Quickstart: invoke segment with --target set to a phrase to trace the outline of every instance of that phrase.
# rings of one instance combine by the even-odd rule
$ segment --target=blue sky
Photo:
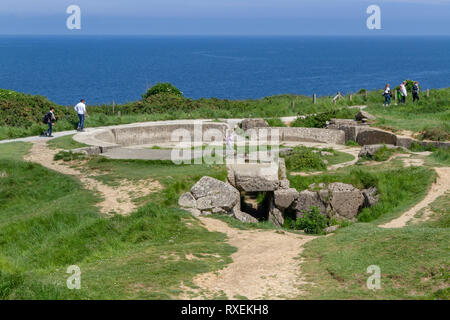
[[[0,0],[0,34],[66,34],[89,35],[95,34],[176,35],[373,35],[450,35],[450,0],[270,0]],[[382,17],[382,30],[369,31],[366,27],[366,8],[373,4],[380,5]],[[73,4],[80,6],[82,13],[82,30],[70,31],[66,29],[67,7]]]

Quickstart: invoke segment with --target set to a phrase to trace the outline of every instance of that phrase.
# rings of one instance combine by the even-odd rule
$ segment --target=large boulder
[[[291,189],[280,189],[275,191],[274,194],[274,198],[275,206],[280,209],[284,210],[290,207],[299,196],[299,192],[294,188],[289,188]]]
[[[304,213],[310,211],[312,207],[317,207],[322,214],[327,214],[327,206],[321,200],[318,193],[310,190],[305,190],[299,194],[297,199],[294,204],[294,208],[297,214],[297,218],[303,217]]]
[[[260,118],[256,118],[258,119],[246,119],[242,121],[242,129],[245,131],[256,128],[259,128],[270,127],[268,123],[264,119]]]
[[[364,122],[370,120],[372,121],[376,120],[376,117],[365,111],[362,110],[358,112],[355,117],[355,120],[359,121],[363,121]]]
[[[359,212],[363,205],[365,200],[364,196],[360,190],[356,188],[351,185],[342,183],[332,183],[327,187],[331,194],[331,200],[330,202],[333,213],[339,218],[344,218],[350,220],[354,220]]]
[[[210,177],[206,176],[202,178],[192,187],[191,192],[192,196],[196,199],[197,207],[200,211],[211,210],[211,211],[215,208],[220,208],[229,213],[240,201],[240,193],[231,185]]]
[[[188,193],[183,194],[179,199],[178,203],[180,207],[187,208],[197,208],[197,201],[192,194],[193,193],[188,192]]]
[[[234,213],[234,217],[238,220],[245,223],[256,223],[260,222],[255,218],[249,214],[246,213],[239,210],[235,210]]]
[[[229,174],[228,181],[234,181],[234,185],[238,190],[246,192],[268,192],[277,190],[280,186],[279,177],[279,169],[277,165],[269,164],[238,164],[229,166],[229,170],[233,172]]]

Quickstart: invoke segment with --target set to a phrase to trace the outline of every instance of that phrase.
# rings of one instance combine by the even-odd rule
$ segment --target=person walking
[[[385,98],[384,106],[390,106],[392,93],[390,88],[390,84],[386,84],[385,89],[383,94]]]
[[[407,82],[405,80],[404,83],[403,81],[401,85],[400,83],[400,90],[402,97],[401,103],[404,104],[406,103],[407,91],[406,86]]]
[[[79,131],[83,132],[84,130],[85,118],[87,114],[86,108],[85,99],[81,99],[80,101],[74,108],[78,115],[79,121],[77,129],[77,131]]]
[[[413,102],[418,101],[420,101],[419,92],[420,90],[419,86],[419,82],[416,81],[414,84],[412,91],[413,97]]]
[[[44,123],[48,125],[48,129],[49,130],[45,131],[44,136],[49,137],[53,137],[52,133],[53,131],[53,125],[55,124],[56,120],[56,118],[54,114],[55,108],[51,106],[50,110],[45,116],[43,120]]]

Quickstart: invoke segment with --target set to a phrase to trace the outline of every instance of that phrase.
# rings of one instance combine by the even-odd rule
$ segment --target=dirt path
[[[137,207],[133,199],[147,195],[162,188],[158,181],[144,181],[137,183],[132,183],[124,180],[119,187],[112,187],[102,183],[95,179],[89,177],[84,173],[63,163],[62,161],[53,161],[54,155],[60,150],[55,150],[48,147],[45,141],[34,142],[29,154],[25,158],[26,161],[38,163],[47,168],[66,175],[71,175],[76,177],[81,181],[85,188],[99,193],[103,199],[98,205],[102,213],[108,215],[115,213],[123,215],[131,214]]]
[[[201,221],[209,231],[225,233],[228,237],[228,243],[238,249],[232,256],[233,262],[220,272],[203,274],[194,278],[194,284],[200,287],[194,296],[185,297],[193,299],[206,299],[225,293],[228,299],[238,299],[244,297],[252,300],[259,299],[284,299],[295,298],[302,294],[301,285],[307,284],[302,277],[299,257],[303,249],[304,244],[316,238],[312,236],[297,235],[297,234],[271,230],[241,230],[232,228],[227,224],[217,219],[201,217]]]
[[[420,202],[412,208],[403,214],[398,218],[393,220],[390,222],[379,226],[385,228],[401,228],[406,226],[408,222],[412,221],[417,213],[423,209],[425,209],[438,198],[446,193],[450,188],[450,167],[446,167],[442,168],[435,168],[438,175],[437,181],[432,186],[425,198]]]

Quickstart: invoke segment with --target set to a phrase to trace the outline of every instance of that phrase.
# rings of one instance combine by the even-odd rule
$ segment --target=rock
[[[332,233],[336,231],[338,228],[339,230],[339,225],[334,225],[336,226],[331,226],[327,228],[324,229],[324,232],[327,233]]]
[[[373,157],[377,151],[385,146],[389,149],[394,149],[398,147],[392,145],[376,144],[374,145],[367,145],[363,146],[359,154],[359,156],[360,158],[365,157]]]
[[[279,178],[280,180],[284,180],[287,179],[287,172],[286,168],[285,159],[281,158],[279,160]]]
[[[197,206],[197,202],[193,195],[189,192],[184,194],[179,198],[179,199],[178,203],[180,207],[187,208],[196,208]]]
[[[364,207],[371,207],[379,203],[379,195],[377,195],[378,190],[377,189],[376,187],[372,187],[372,188],[362,190],[362,193],[365,199],[364,203]]]
[[[228,212],[221,208],[213,208],[212,211],[213,214],[228,214]]]
[[[227,175],[227,181],[234,187],[236,187],[235,176],[234,171],[229,169]]]
[[[276,208],[272,208],[272,209],[269,213],[269,221],[273,223],[275,226],[279,227],[283,226],[284,222],[284,220],[283,213],[279,210]]]
[[[300,193],[297,199],[294,204],[294,207],[297,213],[297,218],[299,218],[303,217],[304,213],[305,212],[309,212],[311,209],[311,207],[317,207],[320,211],[322,214],[326,214],[326,205],[321,201],[317,192],[313,192],[308,190],[305,190]]]
[[[246,223],[258,223],[259,221],[257,219],[250,215],[239,210],[234,210],[234,217],[240,221]]]
[[[376,117],[365,111],[361,110],[356,114],[355,119],[357,121],[365,121],[369,120],[373,121],[376,120]]]
[[[240,195],[239,191],[229,184],[223,182],[213,178],[205,176],[191,188],[191,193],[197,201],[197,209],[202,210],[208,210],[216,208],[221,208],[227,212],[231,211],[240,200]]]
[[[279,185],[280,189],[289,189],[290,187],[290,181],[288,179],[285,179],[281,180]]]
[[[263,119],[262,118],[259,118],[255,119],[246,119],[242,121],[242,128],[245,132],[246,131],[250,129],[259,128],[270,127],[268,123]]]
[[[277,190],[279,187],[279,168],[277,165],[269,164],[237,164],[230,166],[230,170],[234,170],[235,184],[237,189],[241,191],[250,192],[268,192]]]
[[[342,183],[331,183],[328,188],[331,194],[331,201],[330,203],[334,214],[341,218],[345,218],[349,220],[354,220],[359,212],[364,203],[364,197],[361,191],[357,189],[351,185]]]
[[[293,203],[299,196],[299,192],[295,189],[293,188],[289,188],[291,189],[280,189],[275,191],[274,194],[274,198],[275,206],[280,209],[284,210],[290,207]]]
[[[185,210],[191,213],[193,216],[198,217],[202,215],[202,212],[200,210],[193,208],[186,208]]]
[[[330,201],[330,191],[327,189],[323,189],[319,191],[318,190],[318,194],[320,199],[324,204],[328,204]]]

